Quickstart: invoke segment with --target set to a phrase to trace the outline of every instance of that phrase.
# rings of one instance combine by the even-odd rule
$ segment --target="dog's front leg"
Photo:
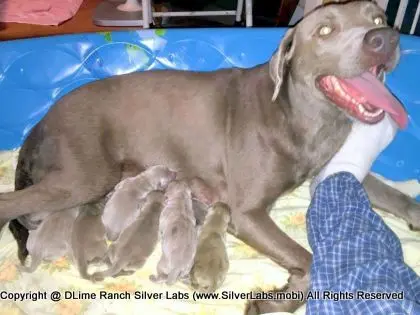
[[[302,291],[305,297],[309,286],[309,274],[312,257],[310,253],[281,230],[269,216],[266,210],[259,209],[248,211],[237,211],[232,217],[232,225],[234,226],[235,236],[264,255],[269,257],[280,266],[287,269],[290,275],[287,285],[280,290],[285,291]],[[273,312],[293,312],[304,302],[297,300],[279,300],[273,301],[259,300],[249,302],[245,313],[246,315],[257,314],[261,314]]]
[[[373,207],[375,207],[388,212],[396,216],[405,220],[411,229],[416,230],[420,230],[420,204],[410,197],[402,193],[378,179],[369,174],[364,180],[363,184]]]

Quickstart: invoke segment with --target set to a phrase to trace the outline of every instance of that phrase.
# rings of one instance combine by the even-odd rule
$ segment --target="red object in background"
[[[58,25],[70,19],[75,15],[82,4],[83,0],[6,0],[0,0],[0,22],[11,22],[41,25]]]

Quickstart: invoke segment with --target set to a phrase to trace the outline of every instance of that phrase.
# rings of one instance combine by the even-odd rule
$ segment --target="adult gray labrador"
[[[97,200],[114,188],[129,165],[133,176],[153,165],[165,165],[178,172],[178,179],[200,177],[232,210],[231,231],[240,239],[288,270],[291,274],[285,291],[307,290],[311,254],[282,232],[269,216],[267,210],[279,196],[293,189],[317,173],[341,146],[350,129],[352,118],[373,124],[383,118],[386,109],[402,128],[407,122],[406,113],[400,104],[375,77],[393,69],[399,60],[398,33],[385,25],[384,12],[372,2],[358,1],[344,4],[331,4],[314,11],[288,32],[270,62],[250,69],[232,69],[206,73],[162,71],[127,74],[88,84],[63,97],[31,132],[21,150],[17,175],[24,181],[35,183],[25,189],[0,195],[0,217],[5,220],[36,212],[61,210]],[[420,206],[409,198],[369,177],[366,188],[374,204],[405,219],[416,228],[420,226]],[[248,312],[293,311],[302,303],[298,301],[254,301]]]

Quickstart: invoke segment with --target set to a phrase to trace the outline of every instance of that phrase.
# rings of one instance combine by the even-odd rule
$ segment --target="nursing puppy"
[[[158,165],[149,168],[137,176],[125,179],[115,186],[114,192],[110,196],[103,213],[102,220],[105,226],[107,238],[111,241],[116,241],[120,234],[125,229],[138,217],[139,211],[144,203],[144,199],[148,193],[154,190],[165,190],[169,183],[176,178],[176,173],[164,166]]]
[[[74,222],[79,212],[79,207],[69,209],[50,213],[42,222],[36,230],[30,230],[26,246],[28,251],[31,256],[31,264],[29,267],[25,266],[21,266],[22,270],[26,272],[34,272],[43,260],[51,261],[69,253],[70,249],[70,237]]]
[[[145,202],[140,211],[138,218],[122,232],[117,241],[110,245],[108,252],[108,256],[111,264],[110,268],[102,272],[95,273],[90,277],[95,281],[100,281],[107,277],[113,277],[132,274],[138,269],[142,267],[154,249],[157,243],[159,234],[159,218],[163,207],[164,195],[161,191],[152,191],[146,195]]]
[[[87,204],[81,207],[78,215],[74,223],[71,235],[71,246],[73,259],[78,268],[81,277],[87,280],[91,280],[91,276],[88,273],[88,267],[90,263],[101,262],[108,262],[106,253],[108,249],[106,238],[105,228],[102,222],[101,216],[105,205],[105,199],[103,199],[99,202],[94,204]]]
[[[185,278],[189,274],[194,258],[197,242],[197,234],[196,221],[192,204],[192,194],[188,184],[184,181],[174,181],[167,187],[165,206],[160,216],[159,225],[162,247],[162,254],[157,266],[157,275],[151,275],[150,280],[158,283],[165,282],[169,285],[173,284],[179,279]]]
[[[230,209],[226,204],[219,202],[209,208],[203,225],[200,230],[197,248],[192,269],[190,273],[190,282],[192,287],[196,290],[204,292],[214,292],[221,286],[225,278],[229,268],[229,263],[226,246],[226,236],[228,225],[230,221]]]

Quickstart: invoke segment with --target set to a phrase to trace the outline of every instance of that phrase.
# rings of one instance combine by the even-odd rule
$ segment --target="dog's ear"
[[[294,36],[294,29],[292,28],[287,31],[278,49],[272,57],[269,63],[269,72],[270,76],[274,83],[275,87],[274,92],[272,97],[272,101],[275,101],[278,95],[285,73],[285,69],[290,61],[294,51],[295,45],[293,38]]]

